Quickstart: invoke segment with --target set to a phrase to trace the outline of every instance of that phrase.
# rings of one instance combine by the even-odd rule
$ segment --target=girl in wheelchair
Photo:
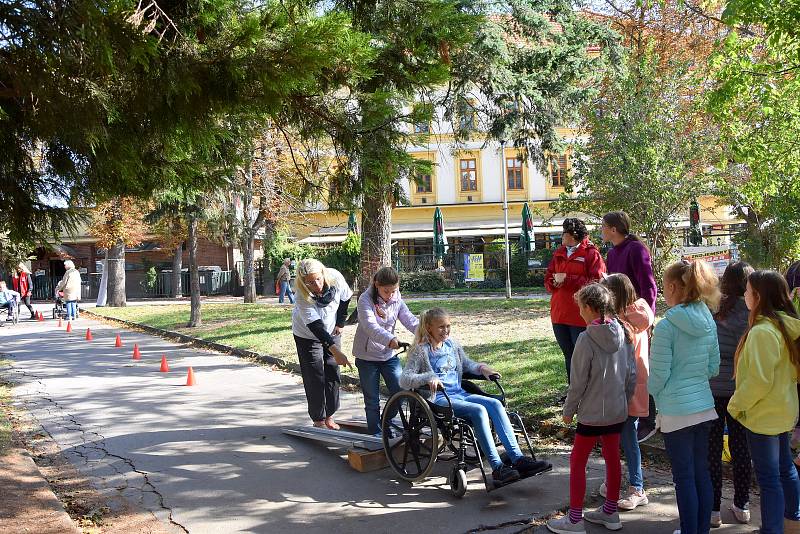
[[[400,379],[400,386],[405,389],[416,389],[427,386],[431,389],[429,400],[440,406],[449,406],[441,390],[446,391],[452,405],[454,415],[471,420],[479,446],[491,464],[493,481],[502,485],[547,470],[550,465],[543,461],[538,461],[524,455],[519,447],[510,421],[502,403],[494,398],[467,393],[461,386],[462,373],[481,374],[487,378],[500,375],[485,363],[477,363],[468,358],[460,344],[450,337],[450,318],[442,308],[434,308],[421,314],[420,321],[415,333],[415,339]],[[504,464],[494,443],[490,420],[511,461],[511,467]]]

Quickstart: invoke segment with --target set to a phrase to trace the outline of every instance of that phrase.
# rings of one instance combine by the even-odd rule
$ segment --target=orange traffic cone
[[[123,346],[122,345],[121,339],[119,334],[116,335],[115,344],[115,348],[119,348]]]
[[[39,311],[37,316],[37,320],[41,322],[43,322],[45,320],[41,311]]]
[[[92,332],[91,334],[90,328],[87,328],[85,339],[87,341],[92,341],[93,339]]]
[[[134,344],[134,347],[132,359],[136,360],[140,360],[141,359],[141,355],[140,350],[138,346],[138,344]]]
[[[166,357],[165,355],[162,355],[161,363],[160,372],[169,372],[169,368]]]
[[[193,369],[194,368],[190,367],[189,366],[186,386],[192,386],[196,385]]]
[[[67,334],[72,332],[72,328],[71,321],[68,321],[66,329]]]
[[[60,316],[58,322],[58,327],[61,328],[62,326],[62,320]]]

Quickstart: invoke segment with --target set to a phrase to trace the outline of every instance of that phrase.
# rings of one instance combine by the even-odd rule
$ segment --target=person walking
[[[657,286],[653,272],[650,252],[647,247],[636,235],[631,232],[631,219],[625,212],[619,211],[605,213],[602,219],[601,228],[601,237],[604,242],[610,243],[613,247],[607,252],[606,265],[609,274],[616,273],[626,274],[635,288],[637,297],[645,300],[655,315],[656,307]],[[650,395],[648,403],[648,415],[639,418],[637,430],[637,438],[640,443],[653,436],[657,430],[655,422],[656,411],[654,399]]]
[[[716,326],[710,311],[717,309],[720,299],[717,276],[705,261],[680,261],[669,266],[665,271],[663,284],[665,301],[670,308],[654,329],[651,348],[648,390],[654,398],[659,411],[658,415],[667,453],[670,459],[681,525],[676,534],[708,534],[710,527],[713,493],[708,464],[708,447],[711,422],[717,418],[709,379],[718,374],[720,358]]]
[[[550,311],[552,325],[555,337],[564,356],[568,383],[570,379],[571,361],[577,338],[586,329],[586,324],[580,313],[575,298],[576,293],[584,286],[601,278],[606,268],[599,251],[596,246],[589,241],[587,228],[583,222],[576,218],[566,218],[563,223],[562,244],[555,252],[545,274],[545,288],[551,294]]]
[[[284,297],[287,296],[291,304],[294,304],[294,294],[291,288],[291,274],[290,267],[292,259],[288,258],[285,258],[279,270],[277,277],[277,281],[279,285],[279,303],[284,304]]]
[[[33,287],[33,281],[30,272],[27,267],[22,261],[17,266],[15,275],[12,278],[13,289],[20,294],[21,303],[27,307],[30,313],[30,319],[34,320],[36,316],[32,307],[31,302]]]
[[[739,523],[750,523],[749,498],[749,489],[751,481],[751,461],[747,441],[745,428],[728,412],[728,404],[735,390],[734,371],[734,355],[739,342],[748,326],[749,311],[745,303],[744,298],[748,276],[753,272],[752,266],[744,262],[734,262],[726,267],[721,282],[722,299],[719,311],[714,314],[720,351],[720,366],[719,375],[710,379],[710,385],[718,418],[712,422],[709,439],[709,453],[708,458],[714,496],[711,518],[711,527],[721,527],[722,467],[723,435],[726,425],[728,430],[728,444],[732,459],[734,488],[734,501],[730,508]]]
[[[800,370],[800,319],[789,297],[789,288],[784,278],[776,271],[756,271],[749,276],[744,297],[746,305],[750,311],[748,328],[739,344],[734,358],[736,389],[728,405],[728,412],[745,427],[750,452],[761,493],[761,534],[800,533],[800,482],[793,462],[790,446],[790,434],[797,421],[798,408],[797,383]]]
[[[58,284],[56,288],[56,292],[63,291],[66,308],[67,320],[71,320],[78,319],[78,302],[81,296],[81,281],[80,272],[76,269],[73,260],[65,260],[64,265],[66,271],[62,279]]]
[[[326,267],[317,259],[305,259],[299,264],[296,282],[298,298],[292,313],[292,330],[297,350],[308,407],[308,412],[315,426],[338,430],[340,426],[334,422],[333,415],[339,408],[340,365],[350,365],[349,360],[341,350],[341,334],[345,324],[349,304],[353,293],[340,272]]]

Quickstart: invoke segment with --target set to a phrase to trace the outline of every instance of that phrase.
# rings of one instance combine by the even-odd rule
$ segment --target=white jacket
[[[62,279],[57,286],[56,291],[63,290],[65,301],[79,301],[81,298],[81,277],[79,272],[76,268],[67,270]]]

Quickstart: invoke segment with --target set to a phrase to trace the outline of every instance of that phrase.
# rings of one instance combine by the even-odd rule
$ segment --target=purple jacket
[[[629,277],[636,291],[638,297],[644,299],[655,313],[655,308],[657,288],[653,272],[650,254],[645,245],[638,240],[627,238],[621,243],[611,248],[607,254],[606,265],[608,273],[622,273]]]
[[[395,326],[398,319],[409,331],[414,332],[419,322],[418,318],[412,314],[402,299],[399,291],[395,292],[391,299],[387,303],[380,296],[376,305],[372,300],[372,287],[361,294],[358,300],[358,324],[353,343],[353,355],[357,358],[369,361],[387,361],[393,356],[393,350],[387,346],[395,336]],[[377,306],[384,312],[385,318],[380,317],[374,309]]]

